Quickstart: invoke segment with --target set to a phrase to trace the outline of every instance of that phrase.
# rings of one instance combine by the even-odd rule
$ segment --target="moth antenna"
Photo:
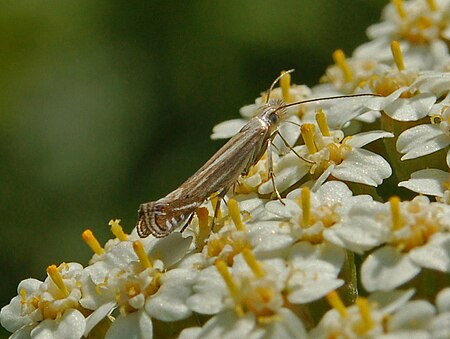
[[[368,96],[380,96],[379,94],[367,93],[359,93],[361,94],[344,95],[325,97],[317,98],[304,100],[290,103],[277,107],[276,111],[280,110],[285,109],[292,106],[308,103],[315,102],[323,100],[330,100],[346,98],[350,98]]]
[[[273,82],[269,88],[267,92],[267,96],[266,99],[265,104],[267,104],[270,98],[270,96],[271,92],[276,84],[280,79],[286,75],[291,73],[295,71],[294,69],[290,69],[290,70],[282,72]]]

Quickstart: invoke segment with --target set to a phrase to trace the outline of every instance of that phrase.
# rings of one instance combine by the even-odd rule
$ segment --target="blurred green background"
[[[349,55],[356,46],[366,41],[365,32],[367,26],[378,21],[381,9],[388,1],[347,0],[281,1],[95,1],[80,0],[76,1],[2,1],[0,13],[0,168],[1,174],[0,231],[1,307],[16,295],[17,283],[28,277],[44,279],[47,265],[71,261],[86,263],[92,254],[80,237],[84,229],[91,228],[102,244],[111,237],[107,223],[112,218],[120,218],[126,231],[133,229],[139,203],[160,198],[178,185],[207,160],[222,143],[208,139],[213,125],[224,120],[238,117],[238,108],[251,102],[283,70],[295,67],[294,82],[315,85],[331,59],[331,52],[340,47]]]

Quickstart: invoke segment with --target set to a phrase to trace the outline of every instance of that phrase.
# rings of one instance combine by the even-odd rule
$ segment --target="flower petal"
[[[403,132],[399,137],[397,141],[396,147],[399,152],[404,154],[401,160],[413,159],[425,155],[430,154],[443,148],[450,144],[450,137],[443,134],[438,125],[428,124],[413,127]]]
[[[389,163],[382,157],[372,152],[362,149],[354,148],[347,156],[342,163],[335,167],[332,173],[333,176],[341,180],[349,181],[357,183],[360,183],[376,187],[382,183],[385,178],[389,177],[392,173]]]
[[[404,187],[412,191],[423,194],[441,197],[444,195],[443,183],[448,180],[449,174],[446,172],[439,169],[424,169],[415,172],[411,174],[411,178],[409,180],[400,182],[398,185],[400,187]]]
[[[386,246],[377,250],[366,258],[361,268],[361,280],[363,285],[369,292],[379,290],[385,291],[394,289],[399,286],[408,281],[418,274],[422,270],[419,266],[413,263],[409,256],[398,251],[394,247]]]
[[[400,121],[416,121],[428,115],[428,113],[435,102],[436,98],[433,94],[429,93],[422,93],[409,98],[399,98],[384,108],[384,112],[393,119]]]
[[[80,311],[73,309],[69,309],[64,312],[62,317],[58,321],[50,319],[47,319],[43,321],[31,331],[31,337],[38,339],[58,339],[63,338],[72,339],[78,339],[82,337],[84,333],[86,322],[84,317]]]
[[[242,119],[231,119],[233,120],[228,120],[220,123],[214,126],[213,128],[213,132],[210,138],[214,140],[219,139],[225,139],[230,138],[239,132],[242,127],[248,122],[248,120]]]
[[[105,339],[142,338],[153,338],[153,326],[152,321],[149,315],[142,309],[139,311],[127,314],[125,317],[121,315],[117,317],[110,327],[106,334]]]
[[[444,272],[450,272],[450,234],[435,233],[431,238],[428,243],[424,246],[418,247],[410,251],[410,256],[413,261],[419,266]]]
[[[365,132],[354,135],[350,137],[346,143],[347,144],[353,147],[361,147],[366,145],[376,140],[387,137],[395,137],[392,133],[380,130],[375,130],[373,131]]]

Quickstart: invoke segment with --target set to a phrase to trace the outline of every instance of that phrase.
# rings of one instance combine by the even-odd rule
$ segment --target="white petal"
[[[319,299],[323,297],[332,291],[340,287],[344,284],[344,281],[340,279],[319,279],[315,281],[311,279],[311,281],[304,281],[299,285],[293,285],[289,284],[288,288],[291,292],[287,295],[289,302],[296,304],[303,304],[311,302]]]
[[[436,298],[436,302],[435,303],[440,313],[446,312],[450,312],[450,287],[446,287],[448,288],[445,288],[439,292]]]
[[[161,279],[162,285],[156,294],[148,298],[145,304],[145,311],[152,317],[164,321],[175,321],[187,318],[191,313],[191,311],[186,304],[186,300],[191,294],[191,288],[196,274],[193,270],[181,269],[174,269],[167,272]]]
[[[117,303],[115,302],[110,302],[102,305],[86,318],[86,325],[85,329],[84,336],[88,336],[89,332],[102,320],[116,307],[117,307]]]
[[[280,171],[275,173],[275,185],[279,192],[282,192],[299,181],[305,176],[308,171],[308,167],[304,163],[297,166],[293,166],[285,168]],[[259,187],[258,192],[261,194],[267,194],[273,192],[273,184],[271,180],[264,183]],[[301,159],[297,161],[302,161]]]
[[[399,98],[384,108],[385,113],[395,120],[400,121],[416,121],[427,116],[432,106],[436,100],[436,98],[433,94],[427,93],[422,93],[417,95],[410,98]]]
[[[106,334],[105,339],[121,339],[125,338],[130,339],[153,338],[153,328],[152,321],[149,315],[142,309],[139,311],[127,314],[125,317],[121,315],[117,317],[108,330]]]
[[[430,154],[443,148],[450,144],[450,138],[442,133],[438,125],[426,124],[413,127],[403,132],[399,137],[397,141],[396,147],[399,152],[406,154],[400,159],[404,160],[416,158],[425,155]]]
[[[71,309],[67,309],[64,313],[62,317],[58,321],[47,319],[43,321],[36,327],[31,331],[31,337],[37,339],[58,339],[62,338],[73,339],[78,339],[82,337],[84,333],[85,327],[86,322],[84,316],[77,310]]]
[[[148,253],[151,258],[157,258],[163,261],[166,268],[172,266],[184,257],[189,248],[193,238],[189,237],[185,238],[180,232],[175,232],[164,238],[158,240]]]
[[[435,339],[446,339],[450,338],[450,313],[446,312],[448,313],[441,314],[432,319],[431,323],[428,327],[428,331],[431,332],[432,338]]]
[[[446,156],[446,162],[448,167],[450,167],[450,149],[449,149]]]
[[[331,181],[325,183],[318,189],[316,193],[319,200],[322,204],[331,206],[338,203],[345,201],[352,196],[352,192],[347,185],[339,181]]]
[[[380,130],[376,130],[372,131],[366,132],[361,133],[351,136],[347,142],[345,143],[353,147],[361,147],[370,143],[376,140],[387,137],[395,137],[392,133]]]
[[[372,152],[362,149],[355,148],[351,151],[343,162],[334,168],[332,175],[341,180],[350,181],[357,183],[360,183],[372,186],[377,186],[381,184],[383,180],[392,174],[391,168],[388,162],[380,156]]]
[[[407,303],[411,299],[415,292],[414,289],[410,289],[406,290],[381,291],[379,291],[370,294],[368,298],[370,303],[376,303],[380,312],[384,314],[388,314],[392,313]]]
[[[387,96],[385,97],[374,97],[367,101],[366,106],[371,110],[378,111],[382,110],[388,105],[395,101],[407,88],[405,87],[401,87]]]
[[[291,147],[296,143],[301,133],[300,127],[294,124],[300,124],[300,119],[295,115],[288,117],[287,121],[290,121],[294,123],[287,122],[283,123],[278,129],[279,132]],[[277,149],[284,153],[288,153],[289,149],[284,143],[278,135],[274,138],[273,142]]]
[[[407,188],[415,192],[423,194],[437,196],[442,197],[444,193],[442,184],[450,178],[448,173],[439,169],[424,169],[415,172],[411,174],[411,178],[407,181],[403,181],[398,184],[398,186]]]
[[[422,300],[416,300],[414,301],[410,301],[390,317],[388,324],[388,330],[391,331],[409,329],[426,329],[429,322],[435,313],[435,309],[429,302]]]
[[[379,290],[385,291],[394,289],[399,286],[408,281],[418,274],[421,270],[421,268],[413,263],[409,256],[404,254],[389,246],[385,246],[377,250],[366,258],[361,268],[361,280],[363,285],[369,292]]]
[[[201,339],[201,336],[200,336],[202,329],[201,327],[190,327],[192,328],[187,328],[183,329],[179,336],[178,335],[178,339]]]
[[[316,192],[328,178],[329,176],[333,171],[336,165],[332,164],[331,165],[327,167],[327,168],[319,177],[315,182],[312,187],[311,190],[312,192]]]
[[[413,261],[418,265],[423,267],[440,271],[445,272],[450,272],[450,234],[446,234],[436,233],[431,238],[428,243],[424,246],[418,247],[410,251],[410,256]]]
[[[231,119],[233,120],[228,120],[220,123],[214,126],[213,128],[213,132],[211,136],[211,139],[215,140],[216,139],[225,139],[230,138],[239,132],[240,130],[248,121],[243,119]]]
[[[237,317],[235,310],[225,310],[207,321],[198,336],[198,338],[207,339],[215,339],[219,338],[224,339],[246,339],[255,325],[254,315],[248,313],[242,317]]]
[[[299,339],[308,338],[307,333],[303,324],[300,320],[297,315],[287,308],[283,308],[278,311],[279,320],[272,321],[269,325],[265,326],[265,332],[263,337],[252,336],[251,338],[261,338],[268,339],[272,338],[283,339]]]
[[[33,325],[24,326],[17,331],[12,334],[9,338],[10,339],[30,339],[31,337],[31,332],[36,325],[37,324],[33,324]]]
[[[228,292],[225,283],[215,267],[211,266],[201,271],[197,277],[193,287],[194,294],[187,299],[186,303],[189,308],[198,313],[205,314],[215,314],[221,311],[224,306],[223,299]]]

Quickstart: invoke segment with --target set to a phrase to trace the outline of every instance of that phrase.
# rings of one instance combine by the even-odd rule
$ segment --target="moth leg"
[[[191,222],[194,215],[194,213],[192,213],[189,217],[187,221],[180,231],[180,233],[183,233],[188,226]]]
[[[217,194],[217,201],[214,209],[214,213],[211,224],[211,229],[214,233],[215,230],[216,220],[217,219],[220,212],[220,206],[222,201],[226,202],[224,198],[230,187],[225,187],[221,192]]]
[[[284,205],[286,204],[282,201],[282,198],[276,186],[275,181],[275,176],[273,168],[272,151],[271,152],[272,140],[268,138],[267,143],[267,154],[268,168],[269,176],[271,180],[274,192],[275,193],[278,200]]]
[[[282,141],[286,147],[288,147],[297,157],[306,162],[309,163],[313,164],[314,162],[308,159],[307,159],[299,154],[294,149],[281,134],[278,130],[274,133],[274,134],[279,136]]]

